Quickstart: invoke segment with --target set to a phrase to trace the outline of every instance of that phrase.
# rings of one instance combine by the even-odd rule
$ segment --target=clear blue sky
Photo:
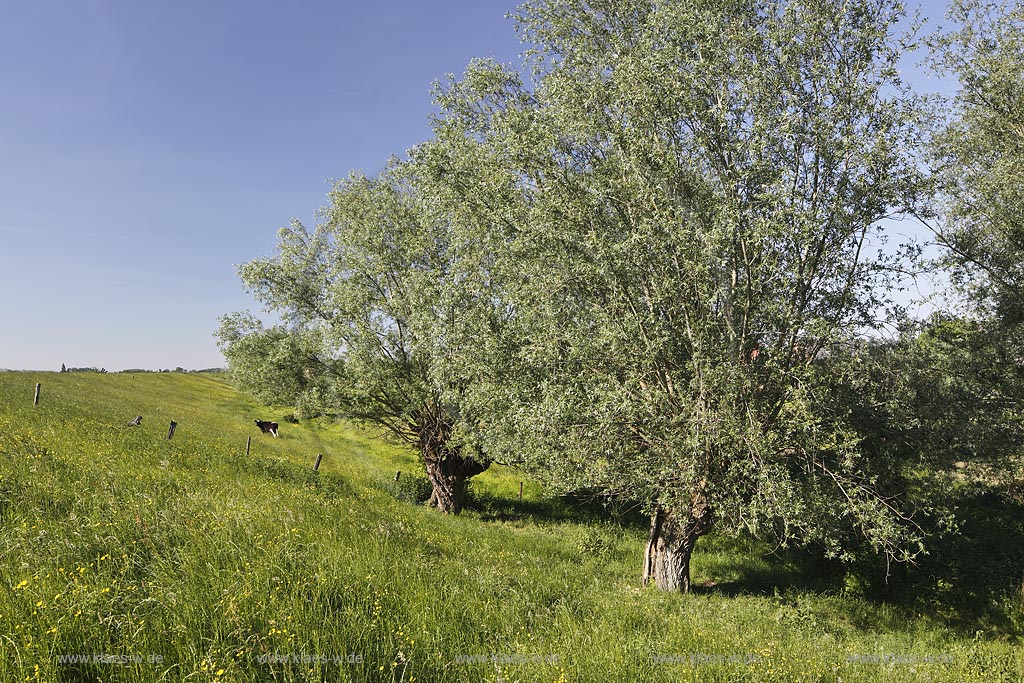
[[[273,252],[276,230],[294,216],[310,224],[330,187],[327,181],[355,169],[376,173],[388,158],[429,137],[430,83],[448,73],[460,73],[475,55],[515,63],[522,48],[505,14],[515,3],[502,0],[275,2],[266,1],[140,2],[128,0],[3,2],[0,37],[0,369],[59,369],[62,364],[108,368],[200,368],[224,365],[212,336],[220,314],[255,307],[241,287],[233,265]],[[926,6],[929,15],[941,17],[943,2]]]
[[[473,56],[492,56],[503,62],[517,62],[521,48],[505,14],[514,4],[495,0],[342,2],[147,2],[96,0],[4,2],[0,29],[0,369],[56,369],[67,366],[202,368],[224,364],[212,336],[220,314],[253,307],[238,281],[233,265],[272,252],[276,230],[294,216],[308,222],[326,199],[328,180],[358,168],[370,173],[427,136],[431,83],[449,72],[460,73]]]

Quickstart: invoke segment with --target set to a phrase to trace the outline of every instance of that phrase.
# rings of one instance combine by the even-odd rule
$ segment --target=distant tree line
[[[190,370],[180,367],[176,367],[173,371],[169,369],[159,369],[155,370],[147,369],[127,369],[119,371],[122,373],[167,373],[171,372],[182,373],[223,373],[227,372],[227,368],[210,368],[195,370]]]
[[[60,372],[81,372],[104,373],[108,372],[105,368],[87,367],[74,367],[68,368],[63,363]],[[210,368],[195,370],[190,370],[180,367],[176,367],[173,372],[182,373],[223,373],[227,372],[227,368]],[[170,369],[159,369],[155,370],[149,369],[132,368],[118,371],[123,374],[128,373],[136,374],[141,373],[167,373],[172,372]]]

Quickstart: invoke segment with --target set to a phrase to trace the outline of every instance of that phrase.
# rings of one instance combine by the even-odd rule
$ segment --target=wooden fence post
[[[523,482],[521,481],[519,485],[519,499],[521,502],[523,495]]]
[[[322,454],[317,454],[317,457],[314,466],[314,471],[318,471],[318,469],[322,460]]]
[[[171,440],[175,431],[177,424],[173,419],[170,423],[167,439]]]
[[[33,404],[35,407],[39,404],[41,385],[41,383],[36,383],[35,388]]]
[[[250,453],[251,441],[251,436],[248,436],[247,439],[246,449],[245,453],[248,457]]]

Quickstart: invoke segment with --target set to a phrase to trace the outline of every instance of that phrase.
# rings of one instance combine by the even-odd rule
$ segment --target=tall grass
[[[1024,658],[1018,645],[1021,629],[1008,592],[997,623],[948,619],[941,603],[930,608],[919,601],[870,602],[855,585],[749,540],[714,537],[701,542],[694,559],[694,579],[703,588],[689,597],[638,589],[639,562],[646,530],[627,515],[603,516],[544,495],[540,487],[528,481],[520,503],[516,473],[497,467],[475,482],[472,509],[454,519],[393,496],[394,471],[413,477],[419,466],[411,453],[346,424],[285,424],[284,411],[258,407],[216,377],[165,373],[132,375],[1,373],[0,386],[0,681],[547,681],[1024,681]],[[281,421],[281,439],[262,436],[252,422],[257,418]],[[34,383],[43,384],[41,405],[31,406]],[[326,455],[318,473],[311,471],[316,452]],[[165,439],[171,419],[179,422],[173,440]],[[244,456],[246,438],[252,436],[252,453]],[[123,426],[140,413],[140,427]]]

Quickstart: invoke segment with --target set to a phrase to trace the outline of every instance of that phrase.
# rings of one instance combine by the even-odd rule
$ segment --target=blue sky
[[[448,73],[460,73],[473,56],[518,63],[521,47],[505,14],[515,3],[498,0],[336,2],[145,2],[96,0],[0,2],[0,369],[59,369],[61,364],[108,368],[200,368],[224,365],[212,336],[220,314],[255,307],[238,282],[233,265],[273,252],[276,231],[294,216],[310,224],[334,179],[356,169],[376,173],[388,158],[429,137],[430,85]],[[939,18],[943,3],[930,3],[925,13]]]

